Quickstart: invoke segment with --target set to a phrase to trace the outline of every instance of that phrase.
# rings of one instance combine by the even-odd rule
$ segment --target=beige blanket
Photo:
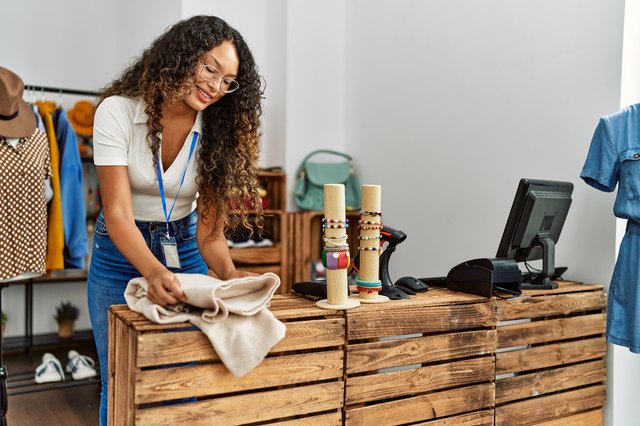
[[[241,377],[259,364],[273,346],[285,336],[286,328],[267,308],[275,291],[280,284],[280,278],[271,272],[257,277],[247,277],[225,281],[202,274],[176,274],[186,298],[185,302],[164,308],[151,302],[146,296],[148,287],[147,281],[143,277],[131,279],[125,291],[125,298],[130,309],[141,313],[151,321],[162,324],[175,323],[188,321],[200,328],[210,340],[214,349],[223,363],[235,377]]]

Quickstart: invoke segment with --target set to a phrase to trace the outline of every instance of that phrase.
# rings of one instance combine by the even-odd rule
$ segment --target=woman
[[[110,305],[125,303],[123,293],[129,280],[143,275],[149,283],[148,297],[152,302],[165,306],[185,299],[175,273],[212,273],[225,280],[249,275],[234,268],[223,232],[233,218],[249,229],[248,210],[260,212],[255,165],[258,157],[261,84],[253,56],[240,34],[221,19],[210,16],[197,16],[178,22],[153,42],[138,60],[104,90],[94,120],[94,157],[103,205],[103,210],[96,223],[88,285],[89,310],[102,373],[101,424],[106,424],[107,400],[107,312]],[[229,205],[234,207],[234,217],[228,215]]]

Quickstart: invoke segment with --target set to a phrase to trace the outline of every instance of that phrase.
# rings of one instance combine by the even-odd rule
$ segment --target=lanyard
[[[198,133],[194,131],[194,133],[190,148],[189,155],[185,167],[180,183],[179,187],[172,204],[171,208],[167,215],[167,209],[163,182],[162,175],[160,167],[160,160],[156,152],[156,170],[158,179],[158,183],[159,189],[164,215],[166,219],[166,225],[167,237],[169,237],[169,223],[171,215],[176,203],[179,193],[184,181],[186,174],[189,162],[195,148],[197,139],[198,137]]]

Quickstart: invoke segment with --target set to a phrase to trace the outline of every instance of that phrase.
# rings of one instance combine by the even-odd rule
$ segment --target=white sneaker
[[[255,241],[255,247],[271,247],[274,245],[272,241],[269,239],[260,239],[262,240]]]
[[[63,381],[65,377],[60,361],[55,356],[50,353],[45,353],[42,358],[42,362],[36,369],[35,378],[35,382],[40,384],[41,383],[56,382]]]
[[[238,242],[234,242],[233,247],[234,248],[240,249],[243,248],[254,247],[255,245],[255,241],[254,241],[250,239],[250,240]]]
[[[74,350],[70,350],[68,354],[69,361],[66,367],[66,372],[71,373],[73,380],[80,380],[88,378],[94,377],[98,374],[94,368],[96,363],[88,356],[81,355]]]

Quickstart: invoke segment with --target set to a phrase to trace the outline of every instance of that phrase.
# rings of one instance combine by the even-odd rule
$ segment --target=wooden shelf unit
[[[273,246],[265,247],[230,248],[231,256],[237,269],[259,273],[272,272],[281,277],[281,284],[278,293],[288,293],[290,289],[289,274],[288,225],[286,209],[286,174],[282,172],[260,170],[258,176],[260,184],[267,192],[264,207],[264,238],[268,238],[273,242]]]

